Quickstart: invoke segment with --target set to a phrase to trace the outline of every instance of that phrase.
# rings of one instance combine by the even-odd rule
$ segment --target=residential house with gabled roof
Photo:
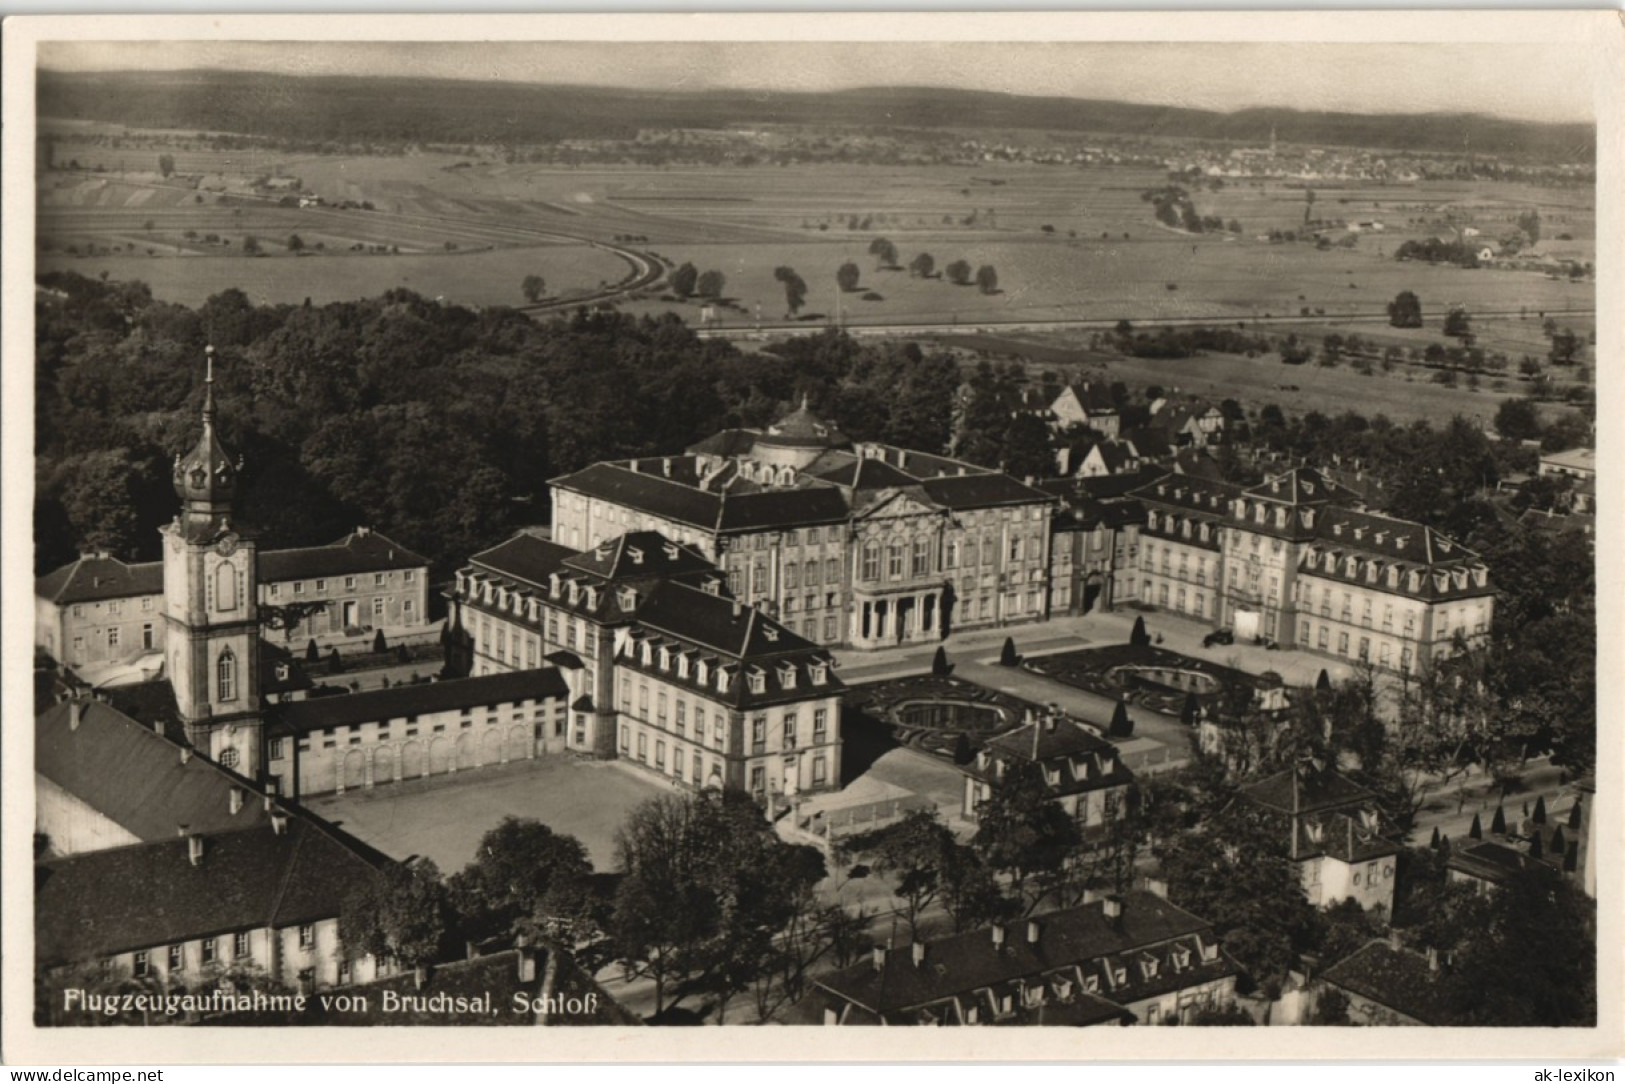
[[[1328,907],[1350,898],[1365,908],[1386,915],[1392,913],[1397,856],[1402,847],[1391,839],[1375,794],[1328,767],[1306,761],[1241,789],[1244,800],[1274,816],[1287,836],[1289,857],[1298,865],[1308,902],[1317,907]]]
[[[1407,949],[1390,940],[1373,940],[1324,971],[1313,984],[1317,999],[1328,990],[1336,990],[1348,997],[1348,1021],[1357,1026],[1450,1026],[1459,1020],[1444,996],[1439,956],[1435,949],[1425,953]]]
[[[1051,712],[988,740],[963,769],[965,779],[962,815],[971,821],[977,819],[979,806],[993,795],[1009,772],[1020,766],[1038,766],[1047,789],[1057,803],[1074,818],[1086,835],[1103,833],[1112,823],[1127,818],[1133,799],[1134,776],[1121,759],[1114,745],[1077,721]]]
[[[1025,919],[895,949],[876,947],[871,959],[818,979],[801,1013],[830,1025],[949,1026],[1052,1023],[1072,1025],[1189,1022],[1201,1011],[1233,1005],[1238,968],[1225,954],[1210,923],[1150,892],[1135,892]]]
[[[853,444],[804,404],[765,430],[730,429],[697,443],[683,455],[599,463],[553,481],[552,541],[592,550],[604,541],[632,531],[651,530],[700,552],[726,575],[731,593],[814,643],[874,647],[939,640],[952,629],[990,627],[1043,619],[1048,614],[1049,522],[1054,500],[1040,490],[997,471],[949,458],[871,442]]]
[[[1108,439],[1117,438],[1120,427],[1120,413],[1107,387],[1086,382],[1067,385],[1048,406],[1057,426],[1063,428],[1075,424],[1081,424],[1100,433]]]
[[[1219,408],[1199,399],[1190,400],[1166,401],[1152,415],[1149,427],[1163,432],[1175,447],[1202,447],[1222,441],[1225,419]]]

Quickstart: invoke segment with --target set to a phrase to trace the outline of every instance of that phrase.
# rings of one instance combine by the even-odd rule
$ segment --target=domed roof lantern
[[[767,432],[756,442],[773,446],[823,448],[844,443],[844,439],[837,430],[810,410],[808,396],[804,393],[799,407],[768,427]]]
[[[220,443],[214,427],[215,409],[213,385],[213,359],[214,347],[206,346],[206,372],[204,401],[202,411],[202,435],[189,453],[175,457],[173,484],[188,513],[210,515],[228,512],[242,463],[240,458],[234,462]]]

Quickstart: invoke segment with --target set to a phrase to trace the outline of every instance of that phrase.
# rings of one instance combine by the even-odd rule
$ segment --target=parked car
[[[1203,638],[1203,648],[1217,644],[1222,645],[1229,645],[1234,643],[1234,635],[1231,629],[1221,628],[1212,631]]]

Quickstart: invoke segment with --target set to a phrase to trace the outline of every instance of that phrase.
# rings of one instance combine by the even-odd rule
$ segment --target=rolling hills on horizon
[[[597,86],[365,76],[305,76],[220,70],[65,72],[39,70],[37,109],[41,117],[88,120],[146,128],[231,132],[313,142],[543,143],[572,138],[629,138],[642,128],[719,128],[756,123],[848,127],[1010,131],[1016,129],[1266,143],[1272,126],[1282,143],[1334,145],[1401,151],[1526,155],[1561,161],[1586,161],[1595,157],[1595,128],[1589,124],[1535,122],[1464,113],[1344,113],[1264,107],[1219,111],[1094,99],[1030,96],[946,87],[896,86],[813,92],[714,90],[674,92]]]

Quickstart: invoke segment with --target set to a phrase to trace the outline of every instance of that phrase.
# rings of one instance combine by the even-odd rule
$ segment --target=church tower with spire
[[[172,523],[160,529],[163,536],[164,598],[166,629],[166,670],[189,742],[205,756],[254,779],[262,769],[262,720],[260,712],[256,553],[253,539],[232,524],[232,504],[242,463],[230,458],[216,435],[212,365],[214,348],[208,347],[201,437],[189,453],[175,457],[173,483],[183,507]]]

